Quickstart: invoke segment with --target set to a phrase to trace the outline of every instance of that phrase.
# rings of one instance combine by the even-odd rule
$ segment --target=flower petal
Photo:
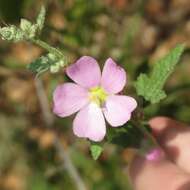
[[[126,73],[124,69],[116,64],[111,58],[110,58],[106,60],[105,65],[103,69],[102,77],[101,81],[101,85],[107,92],[111,94],[115,94],[121,91],[124,87],[126,83]]]
[[[101,73],[100,68],[97,62],[94,58],[87,56],[83,56],[77,61],[66,69],[66,72],[69,77],[74,81],[82,86],[87,88],[91,88],[96,86],[99,85],[101,78]]]
[[[108,97],[105,104],[105,108],[103,110],[105,117],[109,124],[114,127],[120,126],[127,122],[131,117],[131,112],[136,108],[137,104],[136,100],[134,98],[127,96],[117,95],[113,95]]]
[[[55,90],[53,96],[54,105],[53,112],[57,115],[61,117],[65,117],[70,115],[76,112],[86,105],[88,102],[88,91],[82,87],[79,86],[79,85],[72,83],[64,83],[63,85],[59,85]]]
[[[73,125],[73,129],[74,133],[76,136],[81,137],[88,138],[93,141],[101,141],[104,137],[106,133],[106,126],[104,117],[101,109],[98,105],[94,103],[90,103],[90,104],[78,112],[74,120]]]

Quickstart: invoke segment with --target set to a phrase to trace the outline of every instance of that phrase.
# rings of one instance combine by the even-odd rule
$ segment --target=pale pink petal
[[[79,137],[88,138],[93,141],[101,141],[104,137],[106,133],[106,126],[104,117],[101,109],[98,105],[94,103],[90,103],[90,104],[78,112],[74,120],[73,125],[73,130],[75,135]]]
[[[106,60],[105,65],[103,69],[102,77],[101,81],[101,85],[107,92],[111,94],[115,94],[121,91],[124,87],[126,83],[126,73],[124,69],[116,64],[111,58],[110,58]]]
[[[116,95],[112,95],[108,97],[106,101],[105,106],[103,110],[104,114],[106,118],[106,119],[111,126],[115,127],[120,126],[127,122],[131,117],[131,112],[136,108],[137,104],[136,100],[133,98],[128,96]]]
[[[100,84],[101,77],[101,73],[100,68],[97,62],[94,58],[87,56],[83,56],[77,61],[66,69],[66,72],[69,77],[74,81],[82,86],[87,88],[91,88],[96,86]]]
[[[72,83],[64,83],[63,85],[59,85],[55,90],[53,96],[54,105],[53,112],[57,115],[61,117],[65,117],[70,115],[76,112],[86,105],[87,105],[88,101],[88,91],[82,87],[76,84]]]

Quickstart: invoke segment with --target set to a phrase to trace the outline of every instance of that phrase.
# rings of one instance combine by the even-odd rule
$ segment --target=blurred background
[[[0,22],[2,27],[8,24],[18,24],[20,19],[24,17],[34,21],[42,3],[47,3],[47,14],[45,27],[41,38],[54,46],[59,46],[69,57],[71,62],[83,55],[89,55],[95,57],[102,65],[107,57],[111,57],[124,67],[128,73],[128,87],[126,93],[131,94],[135,92],[131,82],[142,72],[148,72],[156,60],[164,55],[178,43],[186,43],[187,49],[176,69],[166,86],[166,90],[169,96],[158,105],[149,106],[144,110],[147,118],[157,115],[169,116],[185,122],[190,123],[190,6],[190,0],[50,0],[45,2],[41,0],[0,0]],[[45,74],[41,79],[34,82],[34,75],[27,70],[26,66],[39,56],[44,53],[42,49],[27,43],[11,44],[0,40],[0,190],[83,190],[76,186],[76,180],[67,165],[71,160],[74,167],[78,172],[79,182],[82,180],[88,190],[131,190],[126,174],[127,164],[130,159],[131,154],[128,148],[119,148],[114,145],[106,145],[103,153],[99,160],[95,161],[90,157],[89,144],[86,140],[74,137],[71,127],[72,117],[67,119],[53,118],[48,111],[47,101],[43,102],[44,90],[51,110],[52,103],[52,93],[56,85],[68,80],[64,75],[63,71],[57,74]],[[54,141],[55,137],[61,142],[57,146]],[[47,127],[53,125],[53,130]]]

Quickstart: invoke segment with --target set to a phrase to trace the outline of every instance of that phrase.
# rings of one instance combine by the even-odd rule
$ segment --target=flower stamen
[[[98,106],[102,106],[106,100],[106,99],[108,95],[102,87],[93,87],[95,88],[91,88],[89,92],[89,97],[90,101],[95,102]]]

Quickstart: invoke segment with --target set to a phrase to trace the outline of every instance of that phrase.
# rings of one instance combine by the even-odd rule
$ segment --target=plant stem
[[[39,39],[31,39],[30,42],[32,42],[32,43],[37,45],[48,51],[50,53],[57,56],[58,57],[62,59],[67,59],[64,57],[66,57],[60,50],[51,46],[47,43]]]
[[[151,143],[152,144],[156,146],[159,146],[156,140],[152,135],[143,125],[142,123],[141,125],[141,123],[137,121],[138,122],[134,121],[133,122],[133,123],[145,136]]]
[[[76,186],[77,190],[87,190],[87,188],[84,183],[79,173],[75,167],[70,156],[68,149],[64,147],[60,141],[59,137],[56,134],[54,141],[54,146],[62,162],[62,164],[67,171],[70,176],[73,180]],[[43,116],[44,122],[48,128],[52,128],[54,123],[54,118],[50,110],[48,101],[47,96],[45,92],[44,87],[42,82],[39,78],[35,78],[35,85],[37,94],[42,112]]]

